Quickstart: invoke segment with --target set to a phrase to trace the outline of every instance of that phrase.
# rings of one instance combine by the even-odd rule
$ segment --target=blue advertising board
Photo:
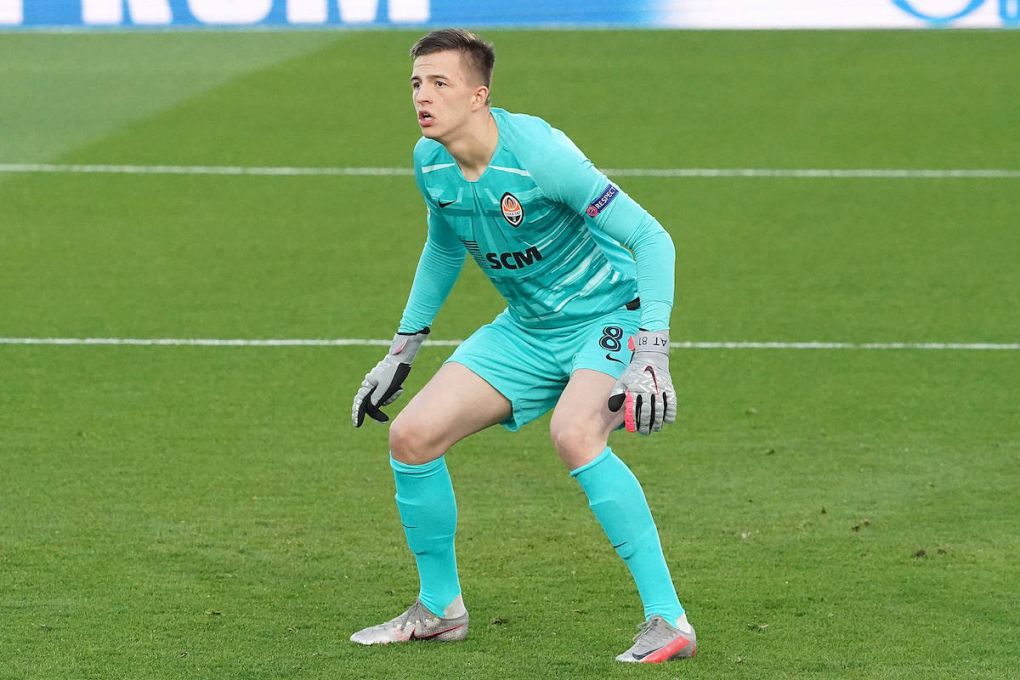
[[[1015,28],[1020,26],[1020,0],[789,0],[544,0],[23,0],[0,0],[0,29],[220,28],[271,27],[280,28],[426,26],[505,26],[532,27],[565,26],[589,27],[604,26],[664,28],[950,28]]]

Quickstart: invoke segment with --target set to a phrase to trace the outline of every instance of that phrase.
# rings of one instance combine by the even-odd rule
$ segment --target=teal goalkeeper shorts
[[[509,400],[512,406],[511,416],[501,424],[507,429],[513,431],[540,417],[555,406],[571,375],[578,369],[589,369],[619,378],[630,361],[632,352],[627,348],[628,339],[638,331],[641,311],[621,308],[589,321],[563,328],[551,329],[528,329],[521,326],[505,311],[474,333],[458,347],[447,361],[462,364],[482,378]]]

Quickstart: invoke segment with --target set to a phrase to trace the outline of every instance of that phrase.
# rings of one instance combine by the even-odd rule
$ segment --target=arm
[[[668,331],[670,326],[670,315],[674,300],[675,249],[671,237],[655,219],[627,195],[618,189],[618,197],[596,219],[603,231],[628,248],[634,255],[636,263],[638,292],[641,299],[641,328],[650,331]]]
[[[398,334],[412,334],[430,326],[449,294],[462,268],[467,250],[439,217],[429,210],[428,215],[428,236],[416,270],[409,297],[398,327]]]
[[[551,162],[536,167],[543,188],[547,194],[587,217],[590,223],[629,249],[635,257],[638,293],[641,299],[641,331],[627,342],[633,353],[631,361],[611,392],[607,405],[613,413],[623,408],[626,430],[647,435],[661,429],[664,423],[675,422],[676,400],[669,370],[669,325],[674,296],[675,250],[670,236],[653,217],[602,174],[562,132],[550,129]]]
[[[648,330],[665,331],[669,329],[671,312],[674,300],[675,251],[672,239],[655,218],[612,182],[560,131],[546,127],[547,142],[542,160],[529,165],[529,169],[546,194],[585,216],[596,227],[626,247],[633,253],[636,265],[638,293],[641,299],[641,327]]]
[[[636,260],[639,295],[641,299],[641,324],[639,333],[628,340],[629,347],[634,352],[630,363],[612,390],[608,404],[614,413],[624,407],[624,423],[627,430],[647,435],[660,430],[663,424],[675,422],[676,398],[669,368],[669,323],[674,291],[675,249],[671,238],[661,225],[628,196],[622,195],[623,199],[605,219],[602,229],[633,251]]]
[[[391,403],[401,396],[403,383],[410,371],[413,360],[430,331],[430,326],[457,279],[464,261],[466,250],[444,223],[429,210],[428,225],[428,237],[417,267],[410,295],[395,337],[386,356],[366,375],[355,397],[352,408],[352,421],[355,427],[360,427],[366,415],[379,422],[386,422],[389,417],[379,409]]]

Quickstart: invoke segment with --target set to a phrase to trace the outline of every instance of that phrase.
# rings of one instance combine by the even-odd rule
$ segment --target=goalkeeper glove
[[[390,418],[379,409],[393,402],[403,393],[402,385],[411,369],[411,364],[430,331],[427,327],[416,333],[406,334],[398,333],[394,338],[388,353],[365,377],[354,399],[352,410],[352,422],[356,428],[362,425],[366,415],[379,422],[386,422]]]
[[[661,430],[664,423],[674,423],[676,414],[676,397],[669,370],[669,336],[667,331],[651,332],[642,330],[636,335],[631,337],[628,344],[633,353],[631,361],[623,374],[614,386],[607,405],[611,411],[618,412],[624,406],[624,423],[627,431],[646,435]]]

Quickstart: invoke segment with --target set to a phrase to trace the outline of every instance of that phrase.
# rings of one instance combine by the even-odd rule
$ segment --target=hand
[[[415,356],[431,330],[426,328],[416,334],[396,334],[387,354],[365,377],[355,397],[352,408],[352,423],[357,428],[362,425],[366,415],[379,422],[386,422],[390,418],[379,409],[393,402],[402,395],[402,384],[409,373]]]
[[[669,370],[669,338],[668,331],[651,332],[643,330],[629,339],[629,347],[634,352],[631,362],[613,388],[608,403],[609,410],[616,412],[624,406],[624,423],[627,431],[646,435],[660,431],[664,423],[674,423],[676,414],[676,397]]]

